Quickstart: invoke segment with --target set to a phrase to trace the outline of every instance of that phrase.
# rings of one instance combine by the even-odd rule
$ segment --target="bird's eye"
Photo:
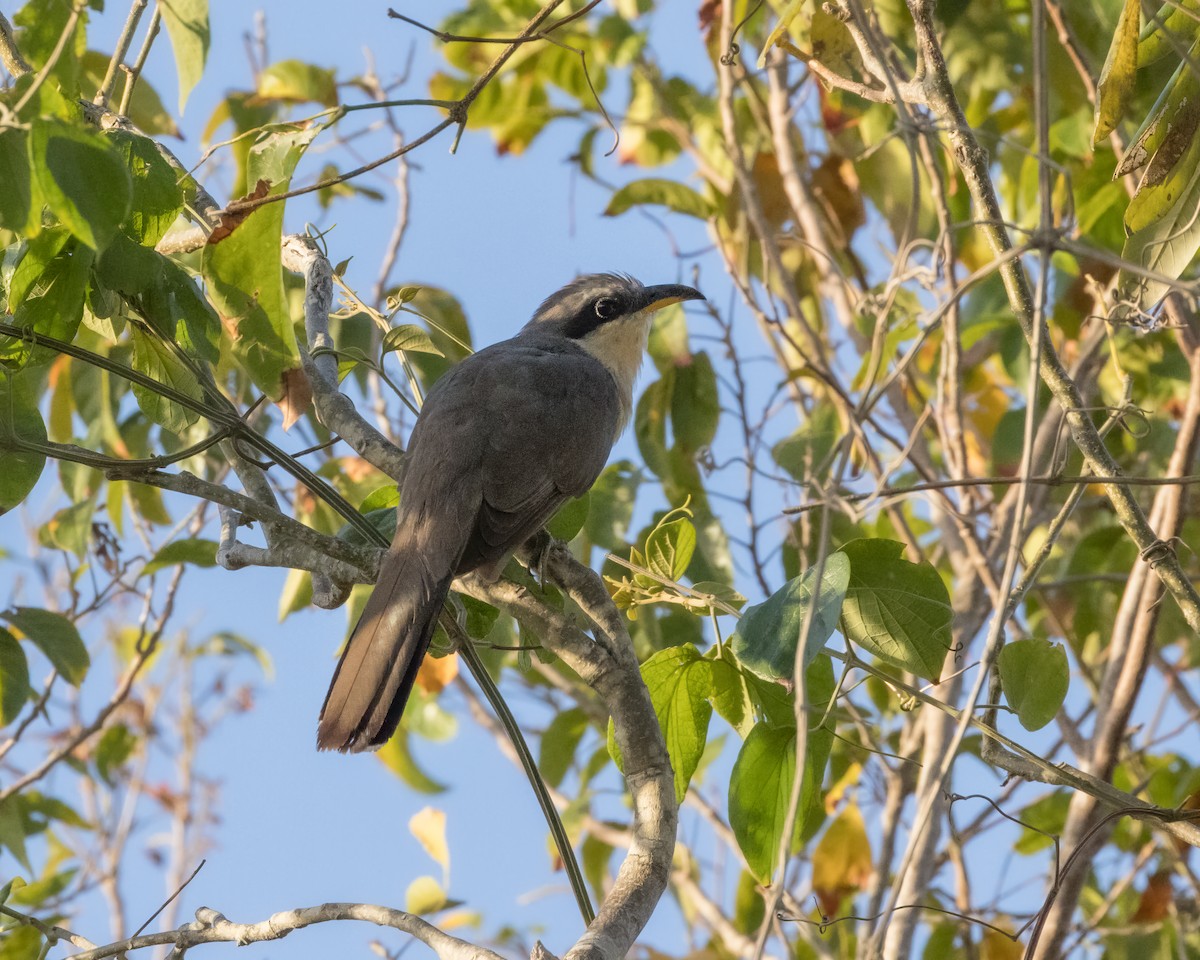
[[[619,312],[619,304],[615,299],[609,298],[601,298],[595,303],[594,310],[597,317],[602,320],[610,320],[617,316]]]

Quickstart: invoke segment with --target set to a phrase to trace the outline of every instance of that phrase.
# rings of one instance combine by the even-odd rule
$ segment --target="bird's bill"
[[[672,304],[690,300],[705,300],[704,296],[694,288],[685,285],[671,284],[644,287],[642,298],[644,305],[641,309],[646,312],[653,312]]]

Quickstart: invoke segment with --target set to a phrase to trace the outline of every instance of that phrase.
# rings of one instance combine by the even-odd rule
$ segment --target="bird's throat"
[[[652,315],[646,312],[602,325],[578,341],[579,345],[603,364],[612,376],[616,384],[620,405],[620,415],[615,435],[620,435],[629,422],[633,407],[633,386],[645,355]]]

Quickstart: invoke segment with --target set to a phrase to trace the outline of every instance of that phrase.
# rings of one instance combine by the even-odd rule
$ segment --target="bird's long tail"
[[[344,649],[321,711],[318,730],[318,748],[353,753],[377,748],[388,740],[398,725],[419,668],[430,643],[453,576],[444,570],[430,571],[427,557],[407,543],[394,543],[381,562],[379,579],[358,623]]]

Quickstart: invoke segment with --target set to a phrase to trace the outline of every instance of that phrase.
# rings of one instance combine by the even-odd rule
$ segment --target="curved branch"
[[[597,692],[612,717],[615,739],[620,749],[633,807],[633,841],[596,918],[563,960],[618,960],[626,955],[654,911],[670,878],[678,815],[673,776],[663,736],[622,617],[597,574],[574,557],[565,545],[555,540],[540,559],[547,579],[559,586],[597,627],[594,640],[573,624],[567,615],[550,609],[522,586],[505,581],[486,585],[475,578],[463,584],[468,593],[504,609],[537,627],[544,643]]]
[[[292,234],[284,238],[282,246],[282,261],[285,268],[303,274],[305,282],[304,308],[307,349],[301,352],[302,365],[311,385],[317,414],[322,424],[341,437],[361,456],[378,469],[397,480],[402,476],[404,458],[402,452],[360,414],[350,399],[338,390],[336,357],[328,352],[314,358],[311,354],[320,348],[332,348],[334,344],[329,332],[328,318],[332,305],[332,269],[328,260],[311,238]]]
[[[251,924],[235,923],[211,908],[200,908],[196,913],[196,921],[174,930],[132,937],[122,941],[71,955],[71,960],[100,960],[150,946],[173,944],[175,956],[201,943],[230,942],[240,945],[281,939],[293,931],[315,924],[341,920],[363,921],[403,931],[428,946],[443,960],[503,960],[496,953],[450,935],[417,916],[406,912],[376,905],[348,903],[326,903],[317,906],[279,912],[263,921]]]

